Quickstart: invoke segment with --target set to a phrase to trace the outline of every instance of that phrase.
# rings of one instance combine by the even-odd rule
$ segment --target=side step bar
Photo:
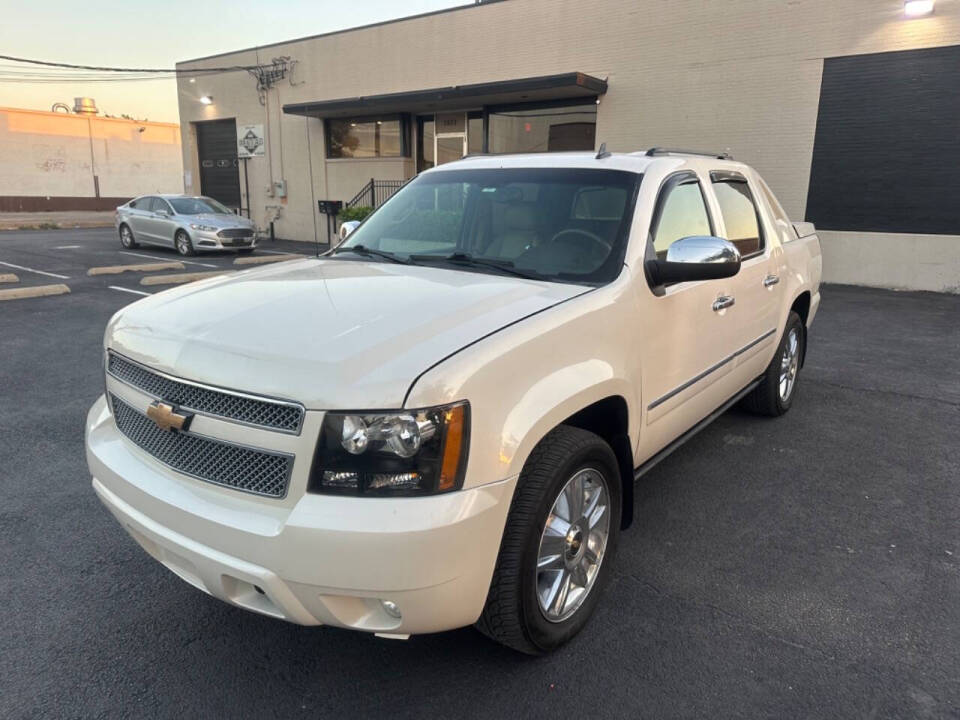
[[[634,481],[638,480],[660,462],[710,424],[742,398],[754,389],[761,383],[759,377],[718,408],[645,462],[634,471]]]

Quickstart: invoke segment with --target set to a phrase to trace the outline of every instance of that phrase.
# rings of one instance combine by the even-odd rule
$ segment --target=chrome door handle
[[[765,277],[763,281],[763,287],[770,287],[778,283],[779,283],[780,279],[778,275],[769,274]]]
[[[735,304],[735,298],[731,296],[722,295],[717,297],[712,306],[713,311],[719,311],[730,307]]]

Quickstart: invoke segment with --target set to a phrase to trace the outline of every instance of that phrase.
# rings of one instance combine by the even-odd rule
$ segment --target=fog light
[[[918,17],[932,13],[934,9],[934,0],[907,0],[904,4],[904,11],[906,16],[911,17]]]
[[[397,619],[401,619],[401,613],[399,608],[394,602],[387,600],[381,600],[381,603],[385,612],[391,617]]]

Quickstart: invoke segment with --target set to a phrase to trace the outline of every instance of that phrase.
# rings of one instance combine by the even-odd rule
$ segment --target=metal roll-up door
[[[236,123],[234,119],[196,123],[196,129],[200,170],[200,185],[202,194],[213,198],[234,209],[241,208],[240,180],[237,153]]]

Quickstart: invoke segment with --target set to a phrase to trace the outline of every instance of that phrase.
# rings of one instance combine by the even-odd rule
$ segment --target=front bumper
[[[199,251],[251,249],[256,247],[257,243],[257,239],[255,231],[251,231],[251,236],[248,238],[223,238],[218,235],[219,230],[214,232],[202,231],[191,229],[190,232],[193,245],[195,250]]]
[[[435,497],[382,499],[293,494],[283,501],[258,498],[198,481],[168,469],[121,436],[102,396],[89,411],[86,428],[87,459],[97,495],[131,536],[153,557],[193,586],[234,605],[303,625],[325,624],[364,631],[402,635],[441,631],[472,624],[479,616],[485,602],[516,478]],[[400,609],[400,619],[387,613],[380,601],[390,600]]]

